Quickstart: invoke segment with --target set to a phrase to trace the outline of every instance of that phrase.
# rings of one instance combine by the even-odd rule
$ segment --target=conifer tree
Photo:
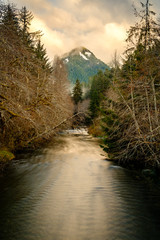
[[[40,39],[39,39],[35,48],[35,52],[37,59],[39,59],[42,63],[42,67],[47,70],[52,71],[52,67],[50,65],[46,50],[44,47],[44,44],[42,44]]]
[[[112,76],[112,74],[107,68],[104,74],[102,71],[99,71],[93,78],[93,79],[90,92],[90,100],[91,98],[90,105],[91,117],[94,118],[98,115],[98,110],[100,106],[101,101],[104,99],[104,94],[109,85],[109,81],[110,83]]]
[[[106,129],[107,136],[106,141],[107,145],[107,151],[114,151],[113,153],[114,157],[119,159],[122,164],[131,163],[133,160],[133,164],[138,165],[142,164],[143,166],[148,165],[159,167],[160,166],[159,151],[160,128],[159,109],[158,105],[159,103],[159,90],[156,84],[159,77],[159,54],[156,48],[160,42],[159,27],[155,19],[155,14],[151,9],[151,5],[149,0],[145,0],[145,4],[141,2],[141,11],[138,12],[135,8],[135,14],[140,20],[133,26],[129,28],[127,41],[128,45],[126,59],[122,68],[121,77],[113,86],[120,98],[118,100],[115,104],[114,110],[118,118],[119,123],[116,131],[116,127],[113,133],[110,129],[113,125]],[[114,121],[110,121],[115,125],[116,126]]]
[[[11,5],[1,4],[1,0],[0,1],[0,81],[0,147],[4,146],[11,150],[19,149],[25,147],[34,142],[37,144],[39,140],[50,136],[61,125],[71,119],[72,111],[72,104],[70,104],[70,97],[64,83],[66,74],[60,64],[58,69],[57,78],[46,69],[48,63],[47,60],[46,51],[40,41],[38,43],[40,32],[38,31],[32,34],[31,35],[32,45],[28,47],[24,39],[29,33],[29,21],[32,18],[25,8],[21,11],[22,15],[20,17],[20,11]],[[55,82],[60,82],[60,84],[55,87]]]
[[[140,45],[144,45],[144,49],[145,53],[150,47],[152,47],[157,40],[158,35],[159,31],[159,27],[156,21],[155,17],[156,13],[155,12],[151,10],[152,5],[150,2],[150,0],[146,0],[146,3],[142,3],[141,1],[141,10],[139,11],[138,12],[136,8],[134,8],[134,13],[136,17],[140,19],[134,26],[131,26],[128,32],[128,36],[127,41],[129,44],[129,46],[127,50],[125,51],[128,53],[133,53],[136,48]]]
[[[73,89],[73,99],[76,106],[81,100],[82,102],[82,88],[79,80],[77,78],[75,85]]]
[[[26,9],[26,7],[22,7],[22,9],[20,11],[20,20],[19,18],[21,29],[22,37],[23,41],[30,45],[32,41],[31,40],[31,36],[29,32],[29,28],[31,24],[31,22],[33,18],[33,16],[31,12]]]
[[[9,5],[5,6],[4,13],[2,17],[2,24],[4,24],[5,28],[9,29],[7,30],[10,31],[14,31],[18,33],[19,33],[20,27],[19,28],[18,14],[16,9],[13,5],[7,4]]]

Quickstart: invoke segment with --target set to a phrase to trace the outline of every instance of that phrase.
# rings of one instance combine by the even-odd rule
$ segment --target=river
[[[33,153],[26,153],[19,156],[20,159],[13,162],[9,168],[6,174],[0,176],[0,239],[3,240],[160,240],[160,188],[159,184],[153,183],[137,176],[134,172],[124,169],[106,161],[102,150],[96,140],[87,135],[83,135],[65,134],[57,137],[56,143],[43,150],[38,150]]]

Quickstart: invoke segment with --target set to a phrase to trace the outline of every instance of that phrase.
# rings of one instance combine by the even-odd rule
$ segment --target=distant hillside
[[[105,71],[106,68],[110,69],[109,68],[105,63],[98,59],[96,57],[92,52],[87,49],[83,47],[78,47],[80,48],[76,48],[71,51],[70,52],[63,55],[62,58],[66,66],[67,67],[69,80],[73,83],[77,82],[76,81],[76,79],[79,79],[81,83],[82,82],[88,83],[90,77],[94,76],[99,70]]]

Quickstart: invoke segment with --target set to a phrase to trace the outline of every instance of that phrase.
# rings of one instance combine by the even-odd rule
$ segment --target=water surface
[[[104,160],[104,154],[96,141],[89,136],[83,135],[73,136],[75,135],[63,135],[58,138],[57,143],[50,147],[32,154],[21,155],[19,160],[14,162],[10,167],[9,171],[4,176],[0,176],[0,239],[3,240],[156,240],[160,239],[160,188],[158,184],[150,183],[138,178],[134,173],[114,165]]]

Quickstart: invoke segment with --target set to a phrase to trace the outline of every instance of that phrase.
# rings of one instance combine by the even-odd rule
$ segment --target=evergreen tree
[[[142,6],[141,10],[138,12],[136,8],[134,8],[134,12],[136,17],[140,19],[134,26],[131,26],[128,32],[128,36],[127,41],[129,45],[128,49],[125,51],[128,53],[133,53],[138,46],[141,45],[144,47],[144,52],[146,52],[149,48],[153,46],[157,40],[158,35],[159,31],[160,30],[155,18],[156,13],[155,12],[151,10],[152,5],[150,2],[150,0],[146,0],[146,3],[142,3],[141,1],[141,6]]]
[[[91,118],[95,118],[98,114],[98,112],[100,105],[101,102],[104,98],[104,94],[109,85],[110,82],[112,78],[112,74],[111,74],[110,70],[106,69],[105,73],[104,73],[101,71],[99,71],[93,78],[90,93],[90,104]]]
[[[7,4],[9,5],[5,6],[4,13],[2,16],[2,24],[4,24],[5,28],[9,29],[7,30],[10,31],[14,31],[18,33],[19,33],[20,29],[19,25],[18,14],[16,9],[13,5]]]
[[[141,3],[142,10],[139,12],[135,9],[136,16],[140,19],[128,32],[128,37],[127,41],[129,45],[126,51],[127,55],[122,70],[121,77],[114,83],[113,88],[119,96],[113,106],[114,108],[109,111],[109,106],[106,108],[108,117],[103,119],[103,126],[105,129],[106,136],[105,143],[107,144],[106,151],[112,154],[111,158],[117,158],[118,161],[129,166],[134,165],[138,167],[154,166],[159,168],[160,164],[159,152],[160,148],[159,144],[160,134],[160,130],[159,106],[160,100],[158,85],[160,72],[159,63],[159,52],[158,47],[160,40],[159,27],[154,19],[155,13],[151,9],[151,5],[149,0],[146,0],[146,3]]]
[[[70,119],[73,113],[71,100],[65,83],[65,77],[66,75],[61,64],[57,70],[57,80],[46,68],[46,51],[40,42],[36,45],[31,49],[24,40],[24,37],[28,34],[29,20],[27,24],[27,12],[25,8],[23,10],[23,20],[19,28],[19,24],[20,18],[19,11],[10,5],[1,4],[1,0],[0,1],[0,146],[14,151],[29,146],[34,142],[38,146],[39,139],[42,140],[48,138],[52,133],[55,134],[56,128],[61,127],[62,123]],[[55,88],[55,81],[62,83]],[[34,34],[35,40],[38,35],[36,31]],[[0,166],[3,161],[0,160]],[[22,37],[22,29],[24,34]],[[45,68],[43,67],[45,63]]]
[[[43,68],[47,70],[52,71],[52,67],[50,65],[46,50],[44,47],[44,44],[42,44],[40,39],[39,39],[35,48],[35,52],[37,59],[39,59],[41,61],[42,65]]]
[[[33,18],[33,16],[31,12],[26,9],[26,7],[22,7],[21,11],[20,9],[20,14],[18,15],[20,15],[19,19],[21,28],[22,37],[23,41],[27,43],[29,45],[31,44],[32,40],[31,41],[31,36],[29,32],[29,28],[31,24],[31,22]]]
[[[73,89],[73,99],[76,106],[81,100],[82,102],[82,88],[79,80],[77,78],[75,85]]]

